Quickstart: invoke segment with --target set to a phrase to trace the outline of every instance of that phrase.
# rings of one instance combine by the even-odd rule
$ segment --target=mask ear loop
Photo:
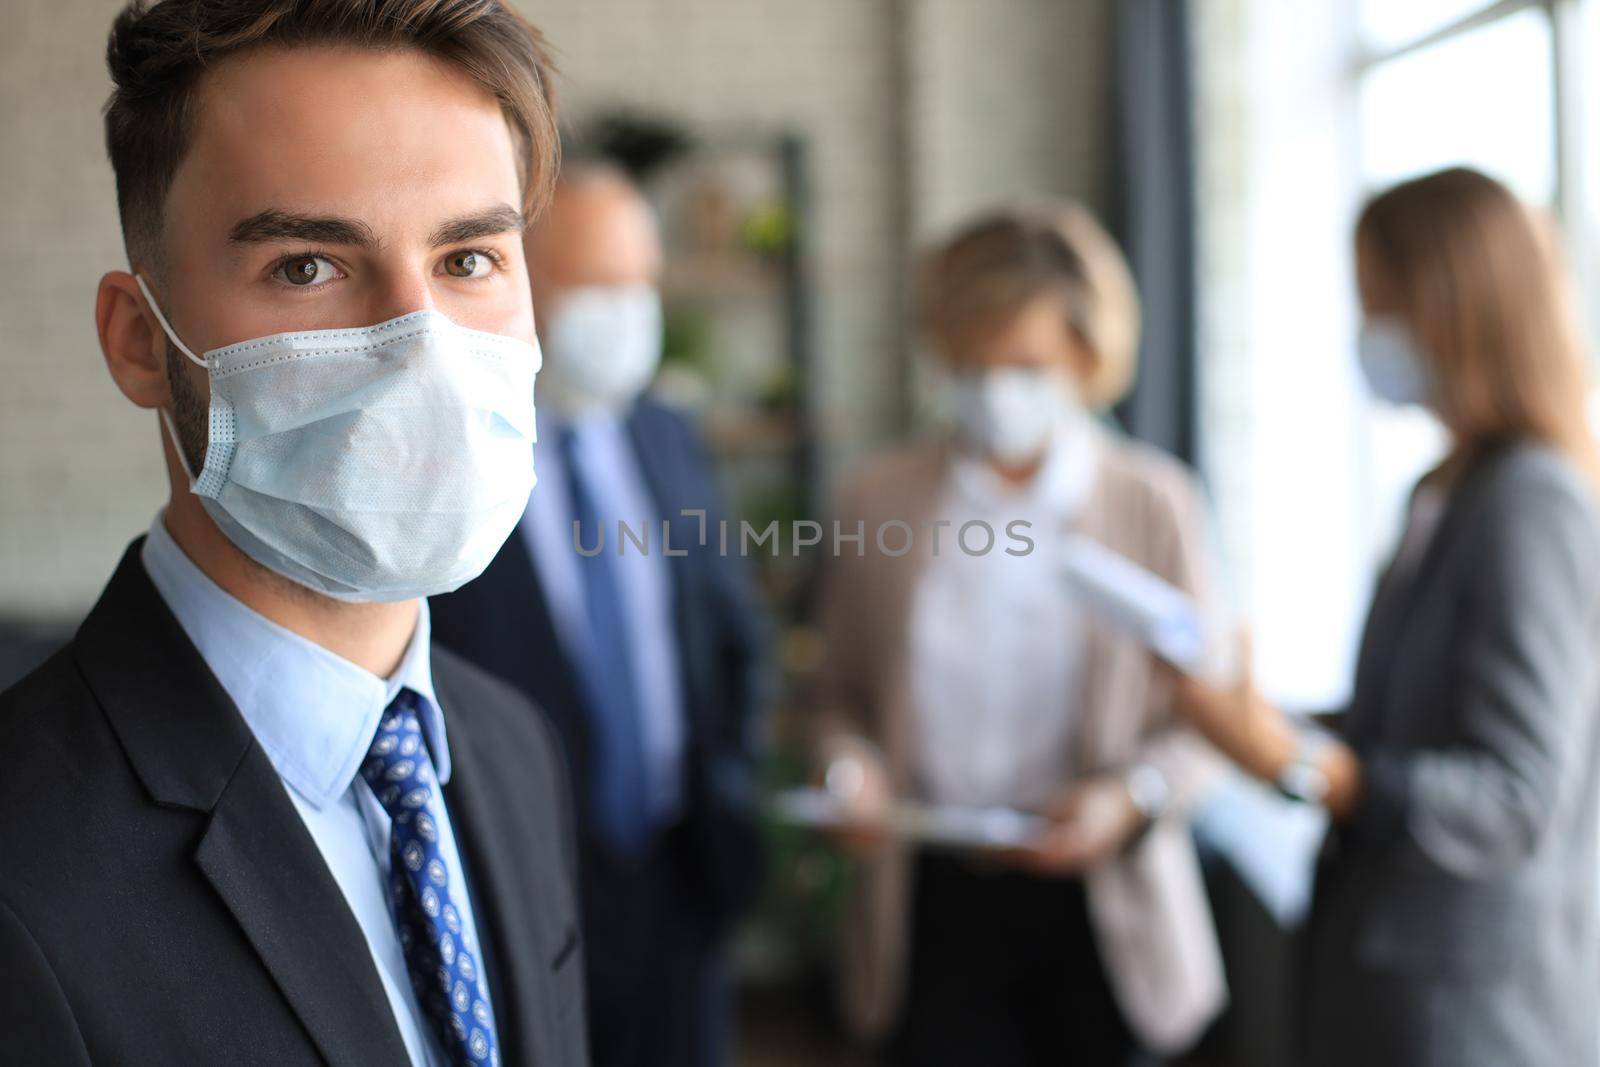
[[[209,366],[206,361],[196,356],[178,337],[163,314],[142,276],[136,274],[135,279],[149,306],[168,339],[192,362],[209,370]],[[192,491],[197,480],[188,460],[171,414],[164,406],[158,412],[171,441],[178,460]]]
[[[190,360],[203,368],[208,368],[206,361],[193,353],[180,339],[170,325],[142,276],[136,274],[135,279],[152,312],[168,338]]]
[[[172,417],[166,408],[160,408],[159,415],[171,441],[178,460],[192,491],[197,479],[190,465],[179,437]]]

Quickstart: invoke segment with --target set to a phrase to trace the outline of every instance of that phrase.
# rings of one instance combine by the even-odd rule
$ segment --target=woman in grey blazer
[[[1585,418],[1583,360],[1563,302],[1564,282],[1544,230],[1502,186],[1475,172],[1456,168],[1400,185],[1367,205],[1355,236],[1364,321],[1361,364],[1374,391],[1389,402],[1426,404],[1451,432],[1451,454],[1416,487],[1402,545],[1380,582],[1365,630],[1352,701],[1330,734],[1299,729],[1244,682],[1227,692],[1190,679],[1180,684],[1180,711],[1245,769],[1329,810],[1333,826],[1320,858],[1304,943],[1304,1064],[1503,1067],[1593,1064],[1600,1060],[1600,932],[1597,928],[1597,713],[1600,709],[1600,524],[1596,507],[1597,461]]]

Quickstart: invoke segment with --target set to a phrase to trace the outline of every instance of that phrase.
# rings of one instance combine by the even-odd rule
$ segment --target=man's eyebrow
[[[506,233],[519,233],[525,228],[526,222],[521,212],[504,203],[493,207],[449,220],[435,229],[430,239],[431,245],[436,247],[468,241],[477,238]]]
[[[358,220],[329,216],[309,216],[293,214],[275,209],[267,209],[240,221],[230,231],[228,240],[238,243],[251,243],[281,240],[298,240],[322,244],[352,245],[370,248],[377,245],[377,239],[368,225]]]

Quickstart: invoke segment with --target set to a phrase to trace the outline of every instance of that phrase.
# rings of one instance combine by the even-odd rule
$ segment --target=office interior
[[[827,518],[835,490],[859,460],[942,419],[934,361],[909,312],[919,253],[975,213],[1022,197],[1068,197],[1089,206],[1125,249],[1145,305],[1137,387],[1113,414],[1121,428],[1192,465],[1205,486],[1230,615],[1252,625],[1254,665],[1263,691],[1289,709],[1327,710],[1348,696],[1360,627],[1377,571],[1396,543],[1408,487],[1443,454],[1444,434],[1427,414],[1372,403],[1353,356],[1359,318],[1349,234],[1362,201],[1393,182],[1460,162],[1496,177],[1558,225],[1592,341],[1600,318],[1600,0],[582,0],[515,0],[555,46],[568,151],[606,154],[631,169],[660,216],[665,245],[666,352],[653,392],[690,412],[707,441],[736,518],[757,527]],[[118,0],[7,4],[0,48],[0,233],[9,265],[0,306],[0,685],[11,683],[62,644],[167,491],[154,418],[127,405],[101,367],[92,314],[96,278],[125,262],[101,131],[105,31]],[[1231,989],[1230,1006],[1183,1063],[1249,1066],[1287,1063],[1289,936],[1304,913],[1323,816],[1234,775],[1215,787],[1193,818]],[[735,1061],[755,1067],[876,1062],[844,1034],[834,1007],[835,933],[852,862],[824,839],[775,818],[766,823],[767,885],[732,946],[738,1005]],[[783,682],[763,722],[765,788],[774,791],[807,781],[807,689],[819,655],[811,604],[822,547],[795,551],[787,540],[750,556],[776,635]]]

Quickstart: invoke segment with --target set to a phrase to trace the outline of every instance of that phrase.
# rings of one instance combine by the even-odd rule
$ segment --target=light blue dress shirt
[[[152,525],[142,550],[142,561],[154,585],[249,726],[279,776],[363,932],[412,1063],[418,1067],[446,1067],[449,1062],[429,1020],[415,998],[386,894],[390,863],[390,818],[359,773],[385,708],[404,687],[421,695],[420,720],[440,784],[450,781],[451,767],[444,720],[431,680],[429,619],[426,601],[420,601],[416,628],[398,670],[385,680],[261,616],[212,582],[182,551],[165,528],[163,512]],[[466,880],[442,793],[437,797],[440,844],[452,886],[459,886],[464,943],[482,958]]]
[[[658,825],[668,825],[681,810],[685,737],[684,699],[676,642],[672,578],[662,544],[662,517],[646,484],[625,425],[615,416],[594,412],[573,423],[574,453],[599,511],[608,516],[604,551],[612,554],[634,666],[635,693],[647,770],[651,812]],[[573,531],[572,502],[566,486],[567,472],[545,468],[518,528],[531,555],[565,655],[580,671],[593,661]],[[552,445],[564,426],[541,411],[537,429],[538,440]],[[642,552],[632,540],[619,540],[618,519],[649,549]],[[594,548],[597,532],[588,528],[581,533],[584,549]],[[549,446],[540,455],[559,463],[560,452]]]

